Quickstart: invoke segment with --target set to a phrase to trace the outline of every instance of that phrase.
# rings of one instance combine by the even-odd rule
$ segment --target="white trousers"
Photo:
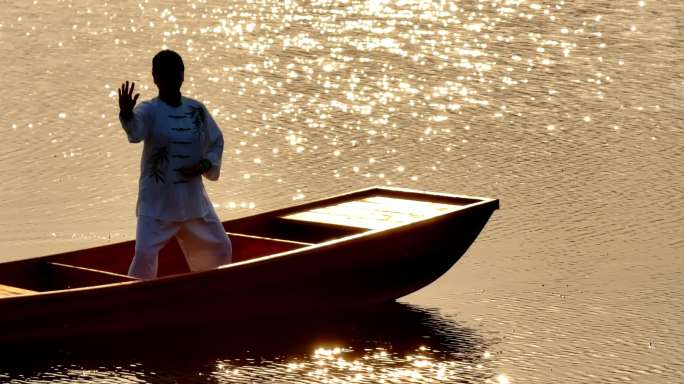
[[[150,279],[157,277],[159,251],[171,238],[175,236],[184,254],[191,271],[208,270],[231,262],[232,250],[231,242],[214,210],[203,217],[185,221],[166,221],[147,216],[138,216],[136,234],[135,255],[129,268],[128,275],[142,279]]]

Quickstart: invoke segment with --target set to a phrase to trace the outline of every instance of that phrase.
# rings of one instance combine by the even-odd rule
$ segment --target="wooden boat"
[[[178,244],[173,239],[160,253],[159,278],[151,280],[137,280],[125,275],[134,252],[134,241],[130,241],[25,260],[0,264],[0,344],[69,337],[87,334],[124,333],[156,328],[195,325],[216,321],[246,321],[265,317],[274,318],[293,313],[308,313],[313,316],[320,311],[346,310],[395,300],[427,285],[444,273],[460,258],[482,229],[497,206],[499,200],[392,188],[374,187],[334,197],[223,222],[233,244],[233,263],[210,271],[190,272]]]

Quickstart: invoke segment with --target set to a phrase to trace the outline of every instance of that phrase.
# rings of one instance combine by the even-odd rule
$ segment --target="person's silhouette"
[[[232,251],[231,243],[210,201],[202,182],[202,175],[210,180],[217,180],[220,173],[223,145],[223,136],[218,126],[204,105],[199,101],[183,96],[180,91],[184,78],[184,65],[180,55],[170,50],[163,50],[153,57],[152,74],[159,91],[158,96],[135,106],[140,94],[134,94],[135,83],[126,81],[119,90],[120,121],[130,143],[144,142],[139,183],[139,192],[136,207],[137,224],[135,254],[129,269],[129,275],[144,279],[154,278],[157,274],[159,251],[172,237],[176,237],[191,270],[204,270],[230,263]]]

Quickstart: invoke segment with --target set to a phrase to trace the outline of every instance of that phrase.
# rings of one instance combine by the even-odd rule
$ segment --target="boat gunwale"
[[[486,206],[493,205],[492,212],[500,207],[498,199],[424,191],[412,189],[392,187],[375,186],[298,205],[225,221],[222,224],[243,219],[261,216],[279,217],[285,214],[336,201],[345,198],[351,199],[375,192],[396,192],[429,198],[435,196],[447,199],[476,200],[470,204],[460,205],[455,205],[447,211],[436,215],[393,227],[373,229],[277,253],[220,266],[212,270],[191,272],[171,275],[145,280],[124,281],[98,285],[47,291],[38,291],[34,293],[4,297],[0,298],[0,303],[41,300],[56,296],[66,297],[86,293],[96,293],[100,290],[112,290],[127,289],[130,285],[152,287],[190,280],[194,280],[213,275],[231,273],[226,271],[232,271],[248,268],[254,264],[264,263],[290,256],[309,254],[323,248],[334,248],[346,245],[351,242],[358,242],[369,238],[388,234],[400,230],[409,231],[415,227],[446,220],[462,215],[467,211]],[[94,251],[100,248],[130,242],[134,240],[127,241],[78,250],[70,251],[28,259],[36,262],[47,261],[51,258],[77,251]],[[350,227],[337,225],[333,227],[360,229],[357,227]],[[93,270],[107,273],[109,271]],[[287,241],[287,239],[273,239]]]

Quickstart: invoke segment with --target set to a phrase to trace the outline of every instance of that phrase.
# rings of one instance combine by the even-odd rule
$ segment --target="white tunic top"
[[[169,221],[183,221],[204,216],[214,210],[206,192],[200,176],[185,178],[177,169],[198,164],[201,158],[205,158],[212,162],[212,168],[202,175],[210,180],[217,180],[219,176],[224,142],[221,131],[203,104],[193,99],[182,96],[180,107],[174,107],[157,98],[150,99],[141,103],[134,109],[133,117],[126,121],[119,118],[131,144],[144,141],[139,182],[139,192],[136,207],[136,217],[141,215]]]

